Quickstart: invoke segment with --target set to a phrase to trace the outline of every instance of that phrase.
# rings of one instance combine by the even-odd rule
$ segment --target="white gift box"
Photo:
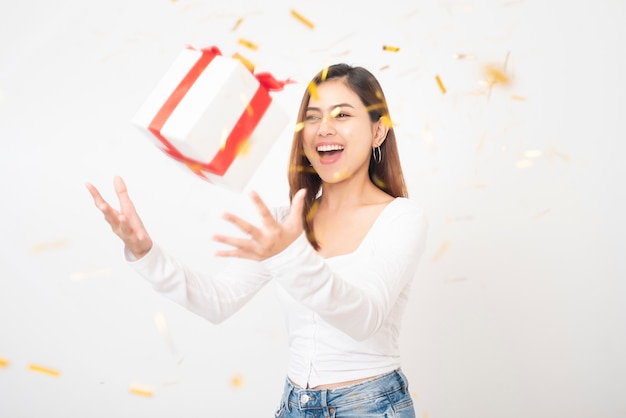
[[[133,124],[141,128],[167,154],[206,180],[239,191],[244,188],[290,120],[278,105],[273,104],[268,91],[239,60],[222,56],[217,49],[207,50],[187,49],[183,49],[132,119]]]

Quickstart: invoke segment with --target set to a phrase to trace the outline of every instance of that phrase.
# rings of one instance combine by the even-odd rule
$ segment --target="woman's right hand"
[[[120,207],[119,211],[111,207],[102,197],[98,190],[91,184],[87,183],[86,186],[93,198],[95,204],[104,215],[105,219],[110,225],[114,233],[119,236],[127,247],[137,259],[141,258],[149,252],[153,244],[132,202],[129,197],[126,186],[121,177],[118,176],[114,178],[115,190],[119,201]]]

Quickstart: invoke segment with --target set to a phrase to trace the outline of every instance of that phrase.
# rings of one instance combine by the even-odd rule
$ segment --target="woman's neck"
[[[368,177],[364,180],[358,181],[355,179],[344,181],[337,183],[322,183],[322,195],[320,204],[326,208],[333,211],[351,208],[358,206],[381,202],[391,197],[374,185]]]

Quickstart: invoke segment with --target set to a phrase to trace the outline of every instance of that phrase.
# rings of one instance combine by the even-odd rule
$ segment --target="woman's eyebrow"
[[[333,105],[328,108],[330,110],[334,110],[332,109],[347,107],[353,108],[355,107],[348,103],[342,103],[334,105]],[[318,107],[309,106],[306,110],[309,111],[320,111],[322,110]]]

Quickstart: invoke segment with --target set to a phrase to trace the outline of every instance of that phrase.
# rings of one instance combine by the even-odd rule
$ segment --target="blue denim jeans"
[[[305,389],[294,386],[287,378],[279,407],[275,414],[275,418],[381,418],[385,417],[408,418],[416,418],[412,400],[409,392],[407,379],[400,369],[392,372],[352,385],[334,389],[320,390]]]

